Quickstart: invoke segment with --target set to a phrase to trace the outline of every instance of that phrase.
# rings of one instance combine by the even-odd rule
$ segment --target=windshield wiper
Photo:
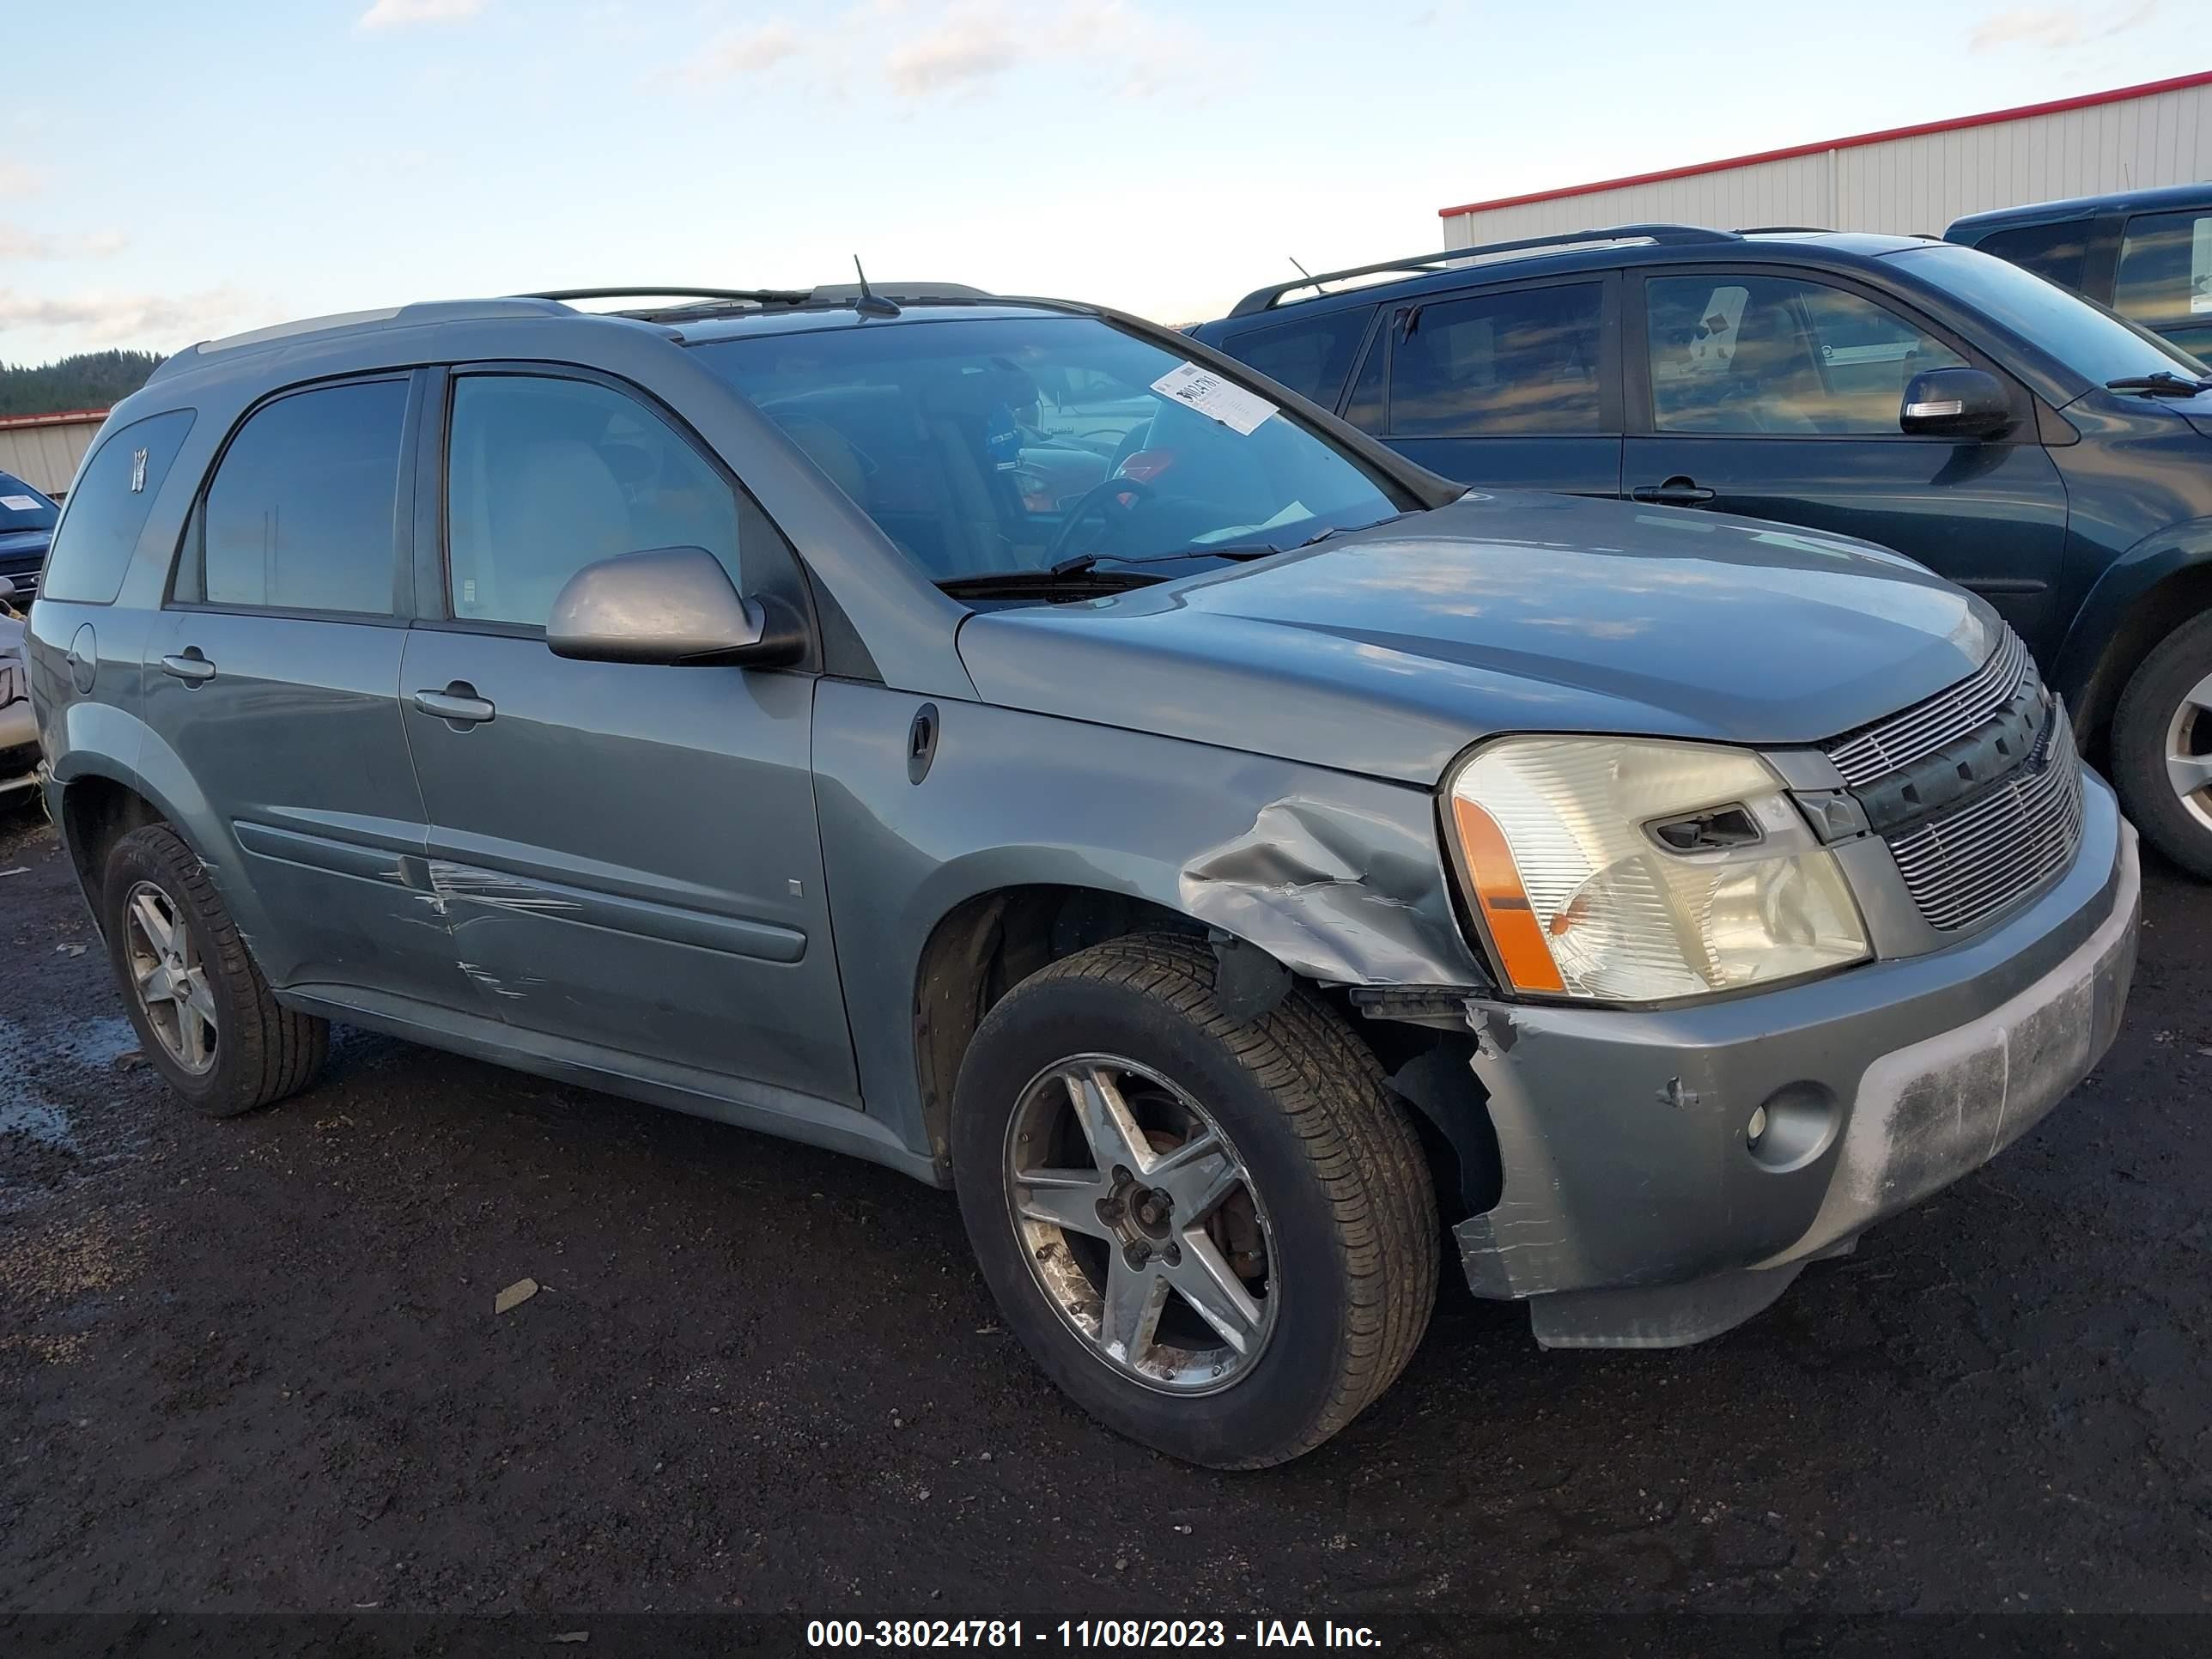
[[[933,584],[942,592],[955,598],[995,598],[1051,597],[1087,593],[1103,595],[1163,581],[1167,578],[1146,573],[1109,571],[1091,572],[1086,566],[1079,568],[975,573],[939,580]]]
[[[2106,389],[2119,392],[2136,392],[2148,395],[2191,397],[2212,389],[2212,381],[2201,381],[2162,370],[2147,375],[2123,377],[2105,382]]]
[[[1194,547],[1170,553],[1132,557],[1097,553],[1083,554],[1058,562],[1044,574],[1055,577],[1066,577],[1091,572],[1101,565],[1141,566],[1211,557],[1237,561],[1269,556],[1285,550],[1264,543]]]

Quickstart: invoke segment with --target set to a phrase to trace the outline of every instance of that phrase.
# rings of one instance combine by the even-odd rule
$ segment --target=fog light
[[[1768,1115],[1765,1106],[1755,1109],[1748,1121],[1747,1130],[1747,1142],[1749,1146],[1755,1148],[1765,1133],[1768,1125]]]

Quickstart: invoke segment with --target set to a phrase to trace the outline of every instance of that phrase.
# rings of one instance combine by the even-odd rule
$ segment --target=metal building
[[[2212,179],[2212,70],[2100,93],[1598,182],[1443,208],[1445,247],[1458,247],[1629,222],[1678,222],[1727,228],[1784,225],[1936,235],[1960,215],[2027,203]]]
[[[93,410],[35,415],[0,416],[0,471],[20,477],[39,489],[57,496],[67,489],[82,458],[108,410]]]

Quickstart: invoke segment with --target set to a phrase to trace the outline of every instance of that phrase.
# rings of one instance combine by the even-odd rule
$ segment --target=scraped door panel
[[[489,1011],[513,1025],[853,1104],[857,1099],[851,1049],[831,946],[809,761],[812,679],[799,674],[577,662],[555,658],[541,638],[420,629],[409,634],[401,678],[403,711],[428,817],[428,872],[462,966]],[[416,692],[468,696],[490,708],[490,718],[460,724],[418,706]]]

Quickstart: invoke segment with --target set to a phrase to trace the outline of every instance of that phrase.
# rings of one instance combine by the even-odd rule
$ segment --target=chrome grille
[[[1997,647],[1980,669],[1961,682],[1913,707],[1853,733],[1828,749],[1829,757],[1848,787],[1858,787],[1910,763],[1976,730],[2010,702],[2029,665],[2025,644],[2007,627]]]
[[[0,662],[0,707],[5,707],[27,696],[25,670],[19,662]]]
[[[2063,705],[2059,704],[2034,757],[1987,790],[1958,808],[1889,838],[1899,870],[1925,921],[1946,932],[1966,928],[1994,914],[2070,862],[2081,838],[2083,799],[2079,763]]]

